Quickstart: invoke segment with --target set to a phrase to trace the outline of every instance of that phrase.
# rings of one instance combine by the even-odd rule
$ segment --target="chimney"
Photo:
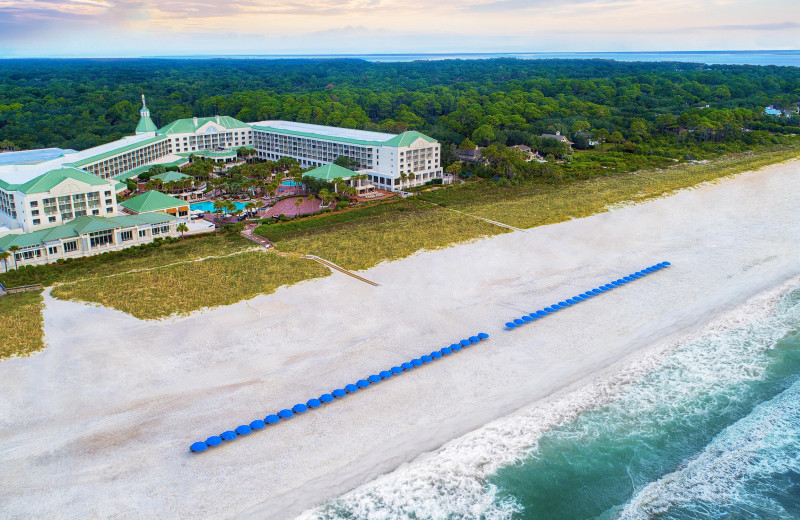
[[[196,128],[198,125],[198,119],[195,115],[195,117],[193,117],[193,123]]]
[[[220,119],[219,115],[217,115],[215,116],[216,120],[216,123],[219,124],[220,124]]]

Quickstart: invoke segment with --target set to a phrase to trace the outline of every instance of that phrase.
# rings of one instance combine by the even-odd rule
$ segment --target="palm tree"
[[[184,233],[189,231],[189,230],[188,226],[184,223],[179,223],[177,227],[176,228],[177,231],[181,233],[181,237],[183,240],[184,236]]]
[[[300,206],[301,206],[303,201],[302,197],[298,197],[295,202],[294,205],[296,206],[297,210],[296,216],[299,216]]]
[[[11,245],[8,249],[12,254],[14,259],[15,271],[17,268],[17,257],[16,252],[20,250],[19,246],[15,245]]]
[[[252,218],[252,214],[254,209],[256,209],[256,204],[252,202],[248,202],[245,206],[245,208],[249,217]]]
[[[408,172],[407,178],[409,182],[409,189],[411,186],[411,184],[416,178],[415,174],[410,172],[409,174]]]
[[[7,260],[11,255],[12,254],[7,251],[4,251],[0,252],[0,260],[2,260],[4,264],[4,272],[7,272],[8,270],[7,264]]]
[[[408,175],[404,173],[401,173],[400,177],[401,183],[401,189],[402,189],[404,185],[406,180],[408,179]]]

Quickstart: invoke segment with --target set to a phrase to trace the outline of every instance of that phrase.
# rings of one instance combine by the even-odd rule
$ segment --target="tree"
[[[609,141],[616,145],[619,145],[624,142],[624,138],[622,134],[618,131],[614,131],[609,137]]]
[[[577,121],[573,123],[572,128],[571,128],[573,135],[588,131],[591,127],[590,123],[586,121]]]
[[[407,178],[409,182],[409,188],[410,188],[412,183],[416,180],[416,175],[412,172],[410,172],[407,174]]]
[[[180,222],[176,228],[177,231],[181,233],[181,237],[183,240],[184,236],[184,233],[190,231],[188,227],[184,222]]]
[[[20,249],[18,245],[13,245],[8,248],[8,250],[13,255],[14,261],[14,265],[16,271],[17,268],[17,251],[21,250]]]
[[[4,272],[8,272],[7,260],[11,255],[12,254],[7,251],[4,251],[0,252],[0,260],[2,260],[4,264]]]
[[[465,138],[461,143],[459,146],[460,151],[461,150],[474,150],[476,147],[475,143],[468,138]]]
[[[252,218],[252,214],[253,212],[256,208],[256,204],[252,202],[248,202],[245,206],[245,210],[247,211],[248,215],[248,216]]]
[[[297,209],[296,217],[297,216],[299,216],[300,208],[301,204],[302,206],[303,201],[302,197],[298,197],[295,201],[294,204]]]
[[[351,157],[342,155],[338,157],[334,160],[334,164],[349,169],[354,170],[360,167],[360,161],[356,159],[352,159]]]

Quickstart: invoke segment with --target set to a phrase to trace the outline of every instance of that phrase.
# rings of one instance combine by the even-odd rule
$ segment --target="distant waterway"
[[[355,59],[382,63],[462,59],[467,60],[476,59],[512,58],[523,59],[568,59],[583,60],[587,59],[610,60],[625,62],[680,62],[719,65],[800,66],[800,50],[760,50],[758,51],[685,51],[663,52],[569,52],[451,53],[409,54],[350,54],[268,55],[244,55],[194,56],[167,57],[178,59],[342,59]]]

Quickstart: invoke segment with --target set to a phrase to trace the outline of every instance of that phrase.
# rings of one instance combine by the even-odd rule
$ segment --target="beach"
[[[386,263],[358,274],[381,285],[376,288],[339,273],[230,306],[158,322],[141,321],[116,311],[45,297],[46,350],[34,356],[0,362],[0,507],[7,518],[292,518],[478,428],[567,391],[578,392],[633,360],[697,332],[721,315],[800,276],[800,162],[795,160],[648,202],[589,217],[513,233]],[[490,340],[295,418],[198,455],[189,454],[189,445],[448,345],[480,332],[489,333]],[[506,331],[505,322],[666,259],[673,266],[522,328]]]

